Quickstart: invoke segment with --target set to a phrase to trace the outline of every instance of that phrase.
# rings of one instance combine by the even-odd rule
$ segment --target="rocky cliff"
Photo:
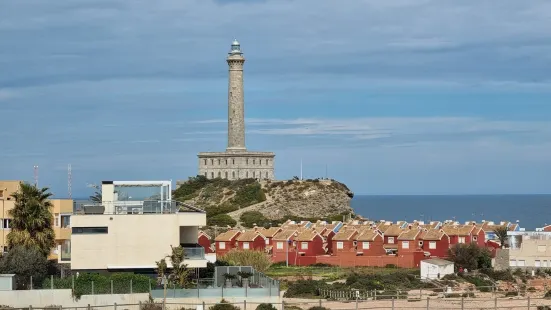
[[[199,176],[180,184],[174,195],[175,199],[186,202],[205,209],[208,213],[215,214],[226,213],[236,219],[245,211],[259,211],[266,217],[270,219],[278,219],[288,216],[293,216],[305,218],[321,218],[351,212],[350,201],[354,194],[343,184],[334,180],[316,180],[259,181],[248,179],[231,181],[222,179],[209,180],[203,177]]]

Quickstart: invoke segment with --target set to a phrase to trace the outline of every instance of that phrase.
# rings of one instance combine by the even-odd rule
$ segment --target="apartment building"
[[[508,251],[508,258],[509,262],[508,267],[513,269],[518,268],[528,269],[547,268],[551,268],[551,232],[541,231],[508,231],[508,237],[511,248],[502,250],[500,251]]]
[[[102,203],[87,203],[80,206],[71,219],[72,225],[70,264],[73,271],[115,272],[128,271],[143,273],[154,273],[156,266],[155,262],[162,259],[171,253],[171,247],[183,246],[185,250],[185,263],[190,268],[206,268],[205,249],[198,243],[199,227],[206,225],[206,213],[200,209],[171,200],[171,181],[102,181]],[[166,261],[170,267],[170,261]]]
[[[51,199],[52,207],[51,212],[53,216],[53,227],[55,235],[55,246],[47,259],[56,259],[63,263],[70,259],[71,219],[71,215],[73,211],[73,200],[69,199]],[[12,221],[8,211],[15,207],[15,201],[11,195],[19,190],[19,185],[22,181],[14,180],[16,181],[0,181],[0,209],[0,228],[1,232],[0,243],[0,249],[7,253],[7,236],[11,230],[10,226]]]

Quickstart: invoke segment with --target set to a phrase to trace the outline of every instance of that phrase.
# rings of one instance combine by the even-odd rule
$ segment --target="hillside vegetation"
[[[216,220],[228,220],[227,216],[221,215],[229,214],[233,219],[238,220],[244,212],[259,211],[267,220],[275,220],[294,217],[299,218],[320,218],[351,213],[350,203],[353,193],[342,183],[332,180],[317,180],[257,181],[253,179],[244,179],[231,181],[223,179],[208,179],[203,176],[196,176],[181,184],[174,193],[174,199],[192,204],[206,210],[208,218],[217,217]]]

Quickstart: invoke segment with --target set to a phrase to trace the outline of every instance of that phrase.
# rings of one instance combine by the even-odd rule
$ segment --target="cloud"
[[[0,89],[0,102],[3,101],[7,101],[13,98],[17,97],[17,94],[13,91],[5,89]]]

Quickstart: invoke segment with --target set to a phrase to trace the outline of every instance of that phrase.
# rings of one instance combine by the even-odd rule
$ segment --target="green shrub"
[[[505,297],[511,297],[518,296],[518,292],[514,292],[510,291],[505,293]]]
[[[148,293],[150,288],[155,286],[156,284],[155,280],[147,276],[143,275],[127,273],[116,273],[109,276],[97,274],[84,273],[74,278],[74,287],[73,296],[79,299],[82,295],[101,294],[111,294],[111,280],[113,283],[113,294],[127,294],[131,292],[130,284],[132,279],[132,293]],[[54,288],[59,289],[72,289],[72,278],[58,278],[54,280]],[[50,289],[51,287],[50,279],[45,279],[42,284],[42,289]]]
[[[222,299],[221,302],[213,306],[209,307],[209,310],[239,310],[241,309],[233,305],[226,301],[227,300]]]
[[[225,203],[217,206],[210,206],[205,208],[207,218],[215,216],[220,214],[224,214],[232,212],[238,210],[238,207],[230,204]]]
[[[207,217],[207,225],[212,226],[229,226],[233,227],[238,223],[232,218],[226,214],[219,214],[212,217]]]
[[[204,176],[198,175],[195,177],[191,177],[184,183],[177,188],[174,192],[174,198],[177,199],[186,200],[192,198],[195,193],[202,188],[208,184],[211,181]]]
[[[261,251],[257,251],[243,250],[233,249],[220,258],[222,260],[227,262],[231,265],[238,266],[251,266],[257,271],[261,272],[265,272],[269,268],[271,264],[271,260],[268,255]]]
[[[260,184],[256,182],[252,184],[249,184],[237,190],[235,196],[231,199],[232,204],[239,206],[241,208],[257,203],[265,201],[266,199],[265,193],[262,189]]]
[[[309,310],[331,310],[328,308],[319,306],[315,306],[308,309]]]
[[[252,228],[255,224],[258,226],[266,226],[271,221],[265,217],[261,212],[257,211],[248,211],[243,213],[240,217],[240,221],[241,221],[243,226],[250,228]]]
[[[284,295],[285,298],[311,298],[319,296],[319,290],[329,288],[329,285],[323,281],[309,280],[298,280],[298,281],[291,283],[288,288]]]
[[[277,308],[276,308],[271,304],[265,303],[264,303],[260,304],[260,305],[256,307],[256,310],[277,310]]]
[[[480,270],[480,272],[489,276],[492,280],[497,281],[513,281],[514,279],[512,274],[510,270],[509,269],[500,271],[495,270],[491,268],[484,268]]]
[[[544,298],[548,299],[551,298],[551,291],[547,291],[544,296]]]

